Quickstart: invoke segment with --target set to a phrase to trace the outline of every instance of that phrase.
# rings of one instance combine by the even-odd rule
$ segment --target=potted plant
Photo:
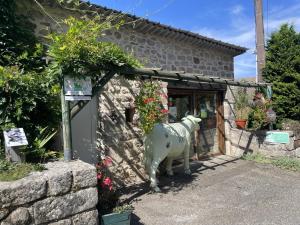
[[[235,102],[235,109],[236,117],[235,121],[237,128],[241,129],[245,129],[247,121],[250,108],[249,107],[249,98],[246,88],[240,87],[239,87],[237,91]]]
[[[270,99],[265,99],[264,93],[257,91],[256,90],[253,100],[252,108],[250,112],[249,111],[248,124],[248,128],[254,130],[267,129],[268,126],[276,121],[276,114],[273,110],[272,107],[272,103]]]
[[[111,175],[108,169],[112,164],[113,162],[112,158],[108,156],[103,156],[100,162],[96,164],[97,171],[98,189],[98,203],[97,207],[99,212],[101,223],[103,225],[130,225],[131,214],[133,210],[133,206],[126,204],[118,205],[119,199],[119,194],[113,186],[113,181],[112,183]]]
[[[113,212],[108,214],[102,215],[101,221],[101,225],[130,225],[131,216],[133,209],[134,208],[130,205],[127,204],[120,206],[114,208]]]

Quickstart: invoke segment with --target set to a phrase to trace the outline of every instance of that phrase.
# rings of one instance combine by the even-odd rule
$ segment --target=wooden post
[[[262,4],[262,0],[254,0],[255,6],[255,12],[256,32],[256,43],[257,63],[257,73],[256,82],[258,83],[263,82],[262,72],[264,67],[265,67],[265,51],[264,34],[263,15]]]
[[[69,161],[73,159],[72,144],[71,129],[70,110],[70,104],[69,102],[65,100],[64,91],[63,85],[62,84],[61,97],[62,114],[62,118],[63,136],[64,156],[64,160],[67,161]]]

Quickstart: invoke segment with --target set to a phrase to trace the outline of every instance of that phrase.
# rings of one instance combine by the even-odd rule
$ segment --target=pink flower
[[[112,182],[110,178],[108,177],[107,177],[103,180],[103,184],[107,186],[111,186],[112,184]]]
[[[103,160],[103,165],[107,167],[112,165],[112,158],[108,156]]]
[[[100,179],[102,178],[103,174],[101,172],[97,174],[97,179],[101,180]]]

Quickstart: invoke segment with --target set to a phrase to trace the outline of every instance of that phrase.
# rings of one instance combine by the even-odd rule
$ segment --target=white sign
[[[72,101],[77,100],[89,100],[91,99],[92,91],[92,86],[91,79],[90,77],[82,78],[75,78],[67,76],[65,76],[64,79],[64,83],[65,99],[68,100]]]
[[[8,147],[12,147],[23,146],[28,145],[28,142],[25,134],[23,128],[13,128],[13,129],[6,131],[2,132],[4,133],[5,145]]]

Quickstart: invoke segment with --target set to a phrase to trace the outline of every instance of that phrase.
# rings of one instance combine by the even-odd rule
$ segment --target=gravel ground
[[[131,224],[136,225],[144,224],[147,225],[198,225],[202,224],[207,225],[294,225],[300,225],[300,173],[283,170],[269,165],[259,164],[234,158],[227,156],[220,156],[204,161],[195,161],[191,162],[192,176],[185,176],[182,171],[182,167],[175,168],[175,173],[174,177],[159,177],[162,193],[151,193],[147,184],[137,185],[129,188],[124,196],[127,200],[132,202],[135,208]]]

